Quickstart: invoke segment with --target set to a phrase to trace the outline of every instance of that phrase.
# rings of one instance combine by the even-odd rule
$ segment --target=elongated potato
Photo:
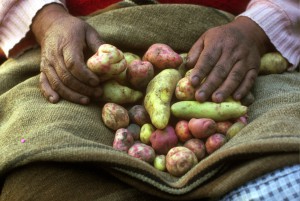
[[[150,117],[152,123],[156,128],[161,129],[165,128],[169,122],[171,112],[170,111],[170,103],[176,87],[177,82],[181,79],[181,75],[178,70],[174,69],[165,69],[155,76],[149,83],[146,90],[146,94],[144,100],[144,105]]]
[[[232,102],[234,101],[228,102],[217,103],[213,102],[203,102],[201,103],[197,101],[181,101],[174,103],[171,107],[171,111],[174,116],[181,119],[202,118],[210,118],[216,121],[223,121],[228,120],[233,118],[237,118],[247,113],[247,106],[243,106],[238,102]]]
[[[111,102],[119,104],[134,103],[142,98],[143,94],[142,92],[132,89],[126,86],[120,85],[117,81],[113,80],[108,80],[101,85],[103,90],[103,93],[100,99],[101,99],[101,101]]]

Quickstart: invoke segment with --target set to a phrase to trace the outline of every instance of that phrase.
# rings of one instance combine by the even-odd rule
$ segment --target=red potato
[[[140,133],[141,127],[139,125],[132,123],[127,127],[127,129],[132,135],[134,139],[135,140],[139,140],[140,138]]]
[[[194,139],[191,139],[185,142],[183,146],[186,147],[192,151],[196,156],[199,162],[201,160],[206,156],[206,152],[205,143],[201,140],[196,138],[192,138]]]
[[[116,131],[117,130],[120,128],[126,128],[129,124],[129,118],[128,111],[123,107],[117,104],[113,103],[107,103],[103,106],[102,111],[102,119],[105,125],[109,128]]]
[[[128,153],[129,155],[142,160],[148,163],[152,164],[154,161],[156,155],[154,150],[151,146],[141,143],[135,143],[129,148]]]
[[[208,137],[216,132],[216,123],[213,119],[207,118],[193,118],[189,120],[189,122],[188,126],[191,133],[195,138],[203,139]]]
[[[188,121],[186,120],[181,120],[177,122],[175,126],[175,132],[179,140],[179,141],[184,142],[185,142],[190,139],[194,137],[193,136],[190,131],[188,127]]]
[[[174,176],[178,177],[183,175],[186,173],[195,166],[198,162],[196,155],[189,149],[185,147],[181,146],[178,146],[171,149],[170,149],[166,156],[166,168],[169,173]]]
[[[232,124],[233,124],[232,121],[219,121],[221,122],[216,122],[216,133],[226,134],[228,129],[229,129]]]
[[[174,129],[172,126],[168,125],[166,128],[162,129],[157,129],[152,133],[150,137],[150,141],[151,145],[156,152],[157,154],[161,154],[166,155],[170,149],[176,146],[178,142],[178,139]]]
[[[137,125],[142,126],[147,123],[151,123],[151,121],[150,117],[148,113],[143,105],[134,105],[134,106],[130,108],[128,112],[129,116],[131,122],[134,123],[139,124]]]
[[[115,75],[119,74],[126,69],[127,65],[124,56],[123,52],[114,46],[109,44],[104,44],[100,46],[99,46],[98,50],[93,56],[88,59],[87,64],[88,68],[95,73],[101,77],[105,79],[109,79]]]
[[[113,143],[113,148],[120,151],[128,152],[129,148],[134,144],[134,139],[131,133],[131,132],[124,128],[119,128],[115,133],[115,135]]]
[[[148,61],[133,60],[129,65],[127,65],[126,75],[129,82],[133,87],[137,89],[141,89],[146,88],[151,79],[154,77],[154,69],[152,64]]]
[[[217,150],[218,149],[222,146],[227,142],[226,136],[222,134],[217,133],[215,134],[214,134],[207,138],[205,144],[206,150],[208,154],[210,154]]]
[[[160,43],[156,43],[152,45],[151,45],[146,52],[141,60],[148,61],[153,64],[154,67],[160,70],[162,70],[168,68],[177,68],[182,64],[183,60],[181,56],[177,53],[169,46],[165,44]]]
[[[248,116],[247,115],[243,115],[243,116],[238,117],[240,118],[235,119],[234,123],[235,122],[241,122],[246,125],[248,124]]]
[[[189,78],[190,77],[182,77],[178,82],[176,86],[175,93],[176,98],[179,100],[187,101],[190,100],[195,100],[195,93],[196,89],[193,87],[191,82]]]

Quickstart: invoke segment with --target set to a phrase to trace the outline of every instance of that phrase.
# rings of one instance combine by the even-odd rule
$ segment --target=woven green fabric
[[[41,94],[38,85],[40,54],[39,50],[33,50],[26,53],[17,59],[10,59],[0,67],[0,176],[3,180],[7,173],[19,167],[39,162],[68,162],[93,165],[95,170],[99,169],[99,174],[104,169],[122,181],[146,193],[173,200],[185,200],[209,197],[214,198],[221,196],[244,183],[274,169],[299,162],[300,132],[300,92],[299,87],[300,77],[298,72],[263,76],[258,78],[253,91],[256,100],[249,108],[250,123],[235,137],[214,153],[200,162],[191,170],[181,178],[172,177],[167,173],[156,170],[151,165],[115,150],[111,146],[113,141],[114,133],[103,125],[101,118],[101,107],[97,104],[83,106],[64,101],[54,104],[48,103]],[[97,15],[86,21],[96,28],[107,42],[115,45],[124,50],[130,50],[141,53],[153,43],[159,42],[168,44],[179,52],[187,52],[191,46],[205,30],[211,27],[225,24],[234,18],[230,15],[213,9],[198,6],[186,5],[150,5],[119,9]],[[118,192],[111,181],[106,187],[107,191],[116,191],[111,200],[119,200],[122,192]],[[96,184],[98,188],[102,188],[101,183]],[[21,139],[27,140],[21,144]],[[130,200],[140,200],[136,197]]]

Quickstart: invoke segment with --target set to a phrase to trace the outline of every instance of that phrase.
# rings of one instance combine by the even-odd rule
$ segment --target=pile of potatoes
[[[123,52],[111,44],[102,44],[96,53],[88,59],[87,66],[100,77],[103,90],[101,101],[103,102],[102,117],[104,124],[115,132],[114,140],[112,145],[114,149],[125,152],[134,157],[153,165],[157,170],[169,172],[172,176],[182,176],[201,160],[218,149],[240,131],[247,123],[247,107],[240,102],[229,99],[221,103],[207,102],[200,103],[194,99],[195,90],[191,84],[189,78],[190,70],[185,68],[187,53],[178,54],[167,44],[156,43],[150,46],[142,57],[129,52]]]

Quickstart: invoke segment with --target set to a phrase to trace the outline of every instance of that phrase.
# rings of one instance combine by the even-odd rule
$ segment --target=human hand
[[[266,52],[270,45],[270,41],[262,29],[253,21],[249,18],[245,17],[240,17],[228,24],[210,29],[203,34],[196,42],[190,50],[188,54],[187,68],[193,68],[190,77],[191,81],[194,87],[197,88],[195,95],[196,100],[202,102],[210,99],[215,102],[221,102],[231,95],[236,100],[240,100],[248,94],[251,89],[258,74],[260,63],[260,58],[262,54]],[[204,82],[201,85],[201,81],[205,78]]]
[[[88,104],[91,98],[97,98],[103,93],[99,85],[99,78],[92,72],[88,69],[85,63],[85,54],[89,51],[96,52],[99,46],[104,42],[100,40],[99,34],[89,25],[80,19],[69,15],[63,7],[57,4],[49,4],[40,11],[35,18],[32,25],[32,30],[41,47],[41,64],[40,87],[43,94],[51,103],[57,103],[62,98],[75,103],[84,104]]]

